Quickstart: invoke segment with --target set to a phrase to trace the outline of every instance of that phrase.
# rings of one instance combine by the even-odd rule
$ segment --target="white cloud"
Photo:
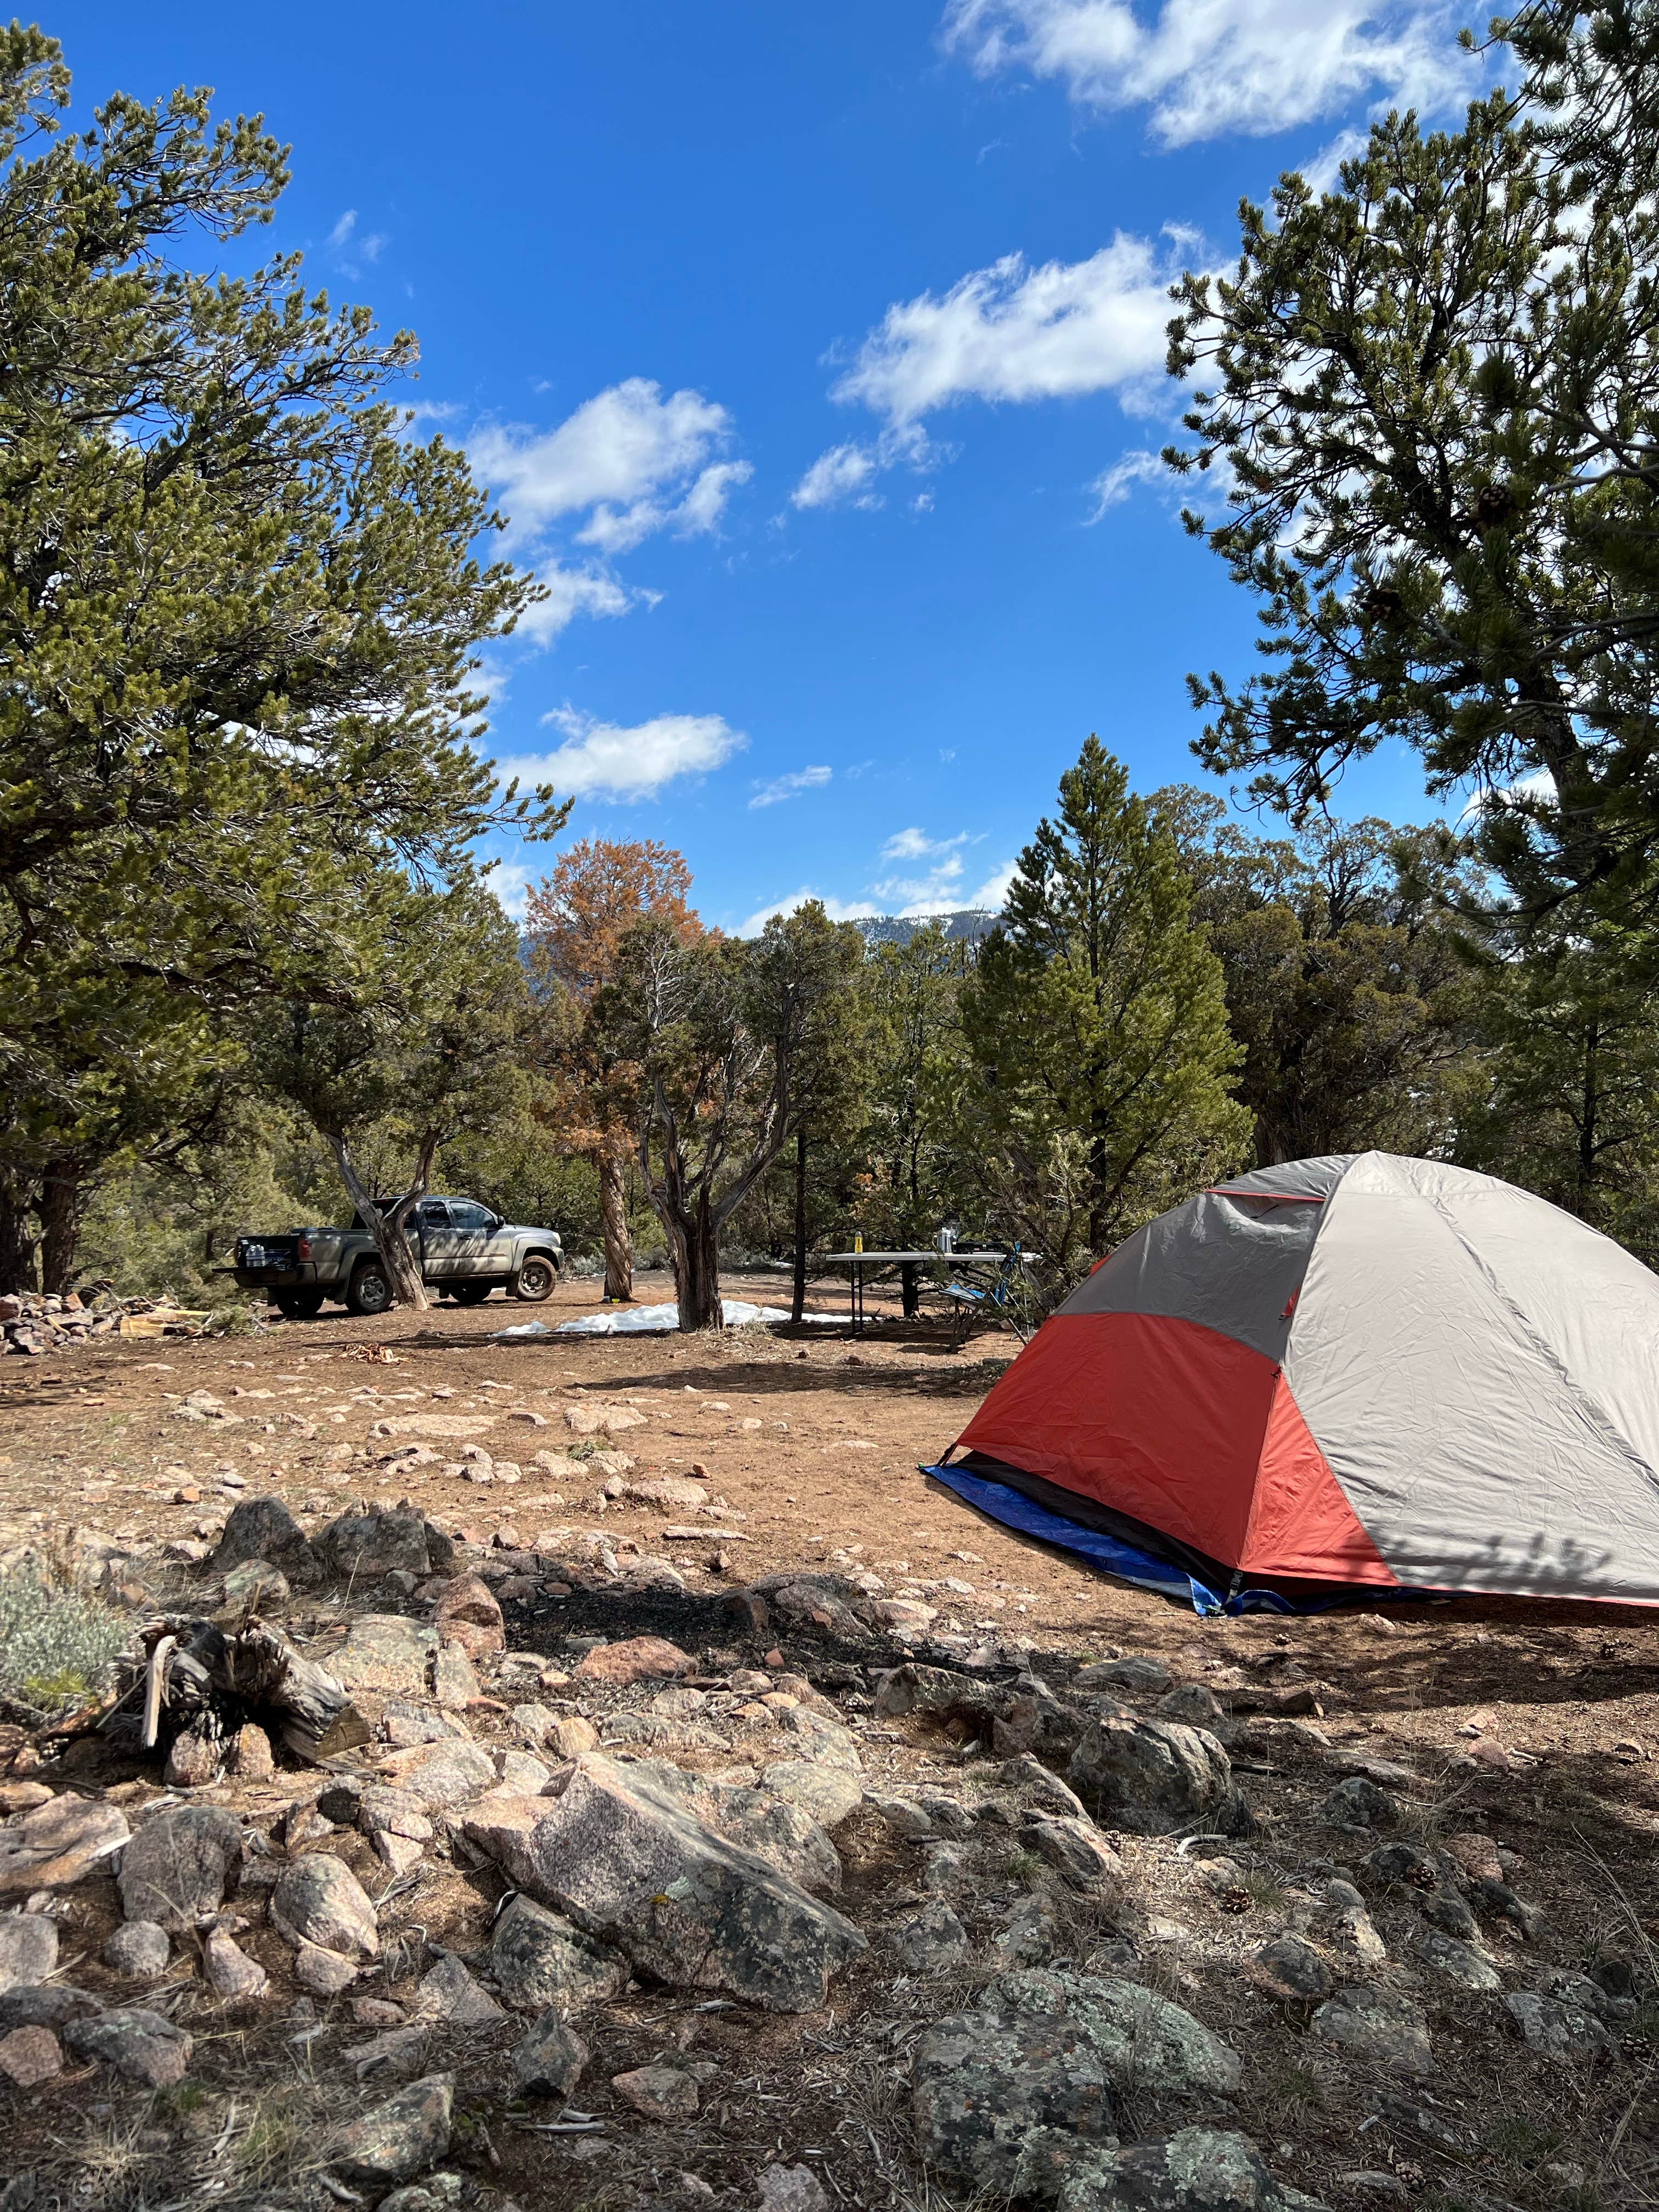
[[[512,862],[496,862],[483,879],[509,918],[514,921],[521,921],[526,914],[532,871],[523,864]]]
[[[1169,472],[1158,453],[1143,449],[1127,453],[1095,478],[1088,488],[1095,498],[1094,510],[1087,520],[1096,523],[1112,507],[1127,501],[1137,488],[1169,481]]]
[[[862,403],[896,426],[915,426],[920,416],[964,399],[1025,402],[1127,387],[1161,374],[1171,308],[1167,289],[1176,270],[1167,252],[1147,240],[1121,234],[1085,261],[1030,266],[1018,252],[964,276],[941,297],[929,293],[892,305],[831,392],[837,401]]]
[[[964,872],[958,848],[973,841],[965,832],[949,841],[929,841],[918,830],[907,830],[889,840],[882,850],[882,857],[944,855],[938,866],[921,878],[890,878],[872,884],[865,898],[848,902],[829,897],[808,885],[758,910],[740,925],[739,935],[754,936],[772,917],[790,913],[809,900],[820,899],[831,920],[854,920],[895,915],[915,920],[963,910],[999,911],[1018,866],[1012,860],[1000,865],[974,890],[963,892],[960,880]]]
[[[337,251],[343,249],[350,240],[355,230],[358,215],[355,209],[348,209],[339,217],[330,234],[327,243],[331,249]]]
[[[538,567],[537,580],[546,590],[547,597],[532,606],[519,620],[514,635],[536,646],[549,646],[577,616],[616,617],[625,614],[641,594],[629,592],[610,574],[598,568],[571,569],[553,560]]]
[[[522,544],[562,520],[587,513],[577,539],[611,554],[630,550],[655,532],[669,527],[687,535],[715,531],[732,491],[750,474],[748,464],[719,458],[732,435],[729,410],[692,390],[681,390],[665,398],[655,381],[631,377],[587,400],[552,431],[538,432],[519,425],[483,425],[469,440],[470,455],[508,520],[510,539]]]
[[[647,799],[678,777],[711,772],[748,745],[747,735],[734,730],[719,715],[661,714],[633,727],[610,724],[565,706],[542,719],[566,733],[566,742],[547,754],[498,762],[495,769],[502,782],[515,775],[522,784],[551,783],[561,796],[605,795],[621,799]]]
[[[782,775],[768,782],[756,784],[754,795],[748,803],[750,810],[765,808],[796,797],[806,791],[827,786],[832,779],[832,770],[829,766],[818,765]]]
[[[836,921],[872,918],[882,914],[883,909],[866,902],[843,902],[824,895],[807,885],[757,910],[738,926],[738,935],[747,938],[758,934],[769,920],[795,912],[809,902],[817,901],[823,905],[829,919]]]
[[[826,507],[849,502],[867,510],[881,504],[880,497],[869,489],[880,467],[872,448],[851,441],[830,448],[814,461],[791,494],[791,503],[799,509]]]
[[[921,423],[890,424],[873,442],[848,441],[830,448],[811,465],[791,495],[791,504],[801,510],[848,504],[868,511],[885,503],[872,482],[879,475],[902,464],[921,472],[931,467],[950,450],[933,445]],[[931,505],[931,494],[921,496]]]
[[[969,841],[969,833],[964,832],[947,840],[931,840],[919,829],[912,827],[902,830],[888,838],[880,848],[880,857],[884,860],[916,859],[954,854]]]
[[[1124,0],[950,0],[941,26],[942,42],[983,77],[1016,70],[1061,82],[1078,105],[1100,112],[1146,106],[1155,136],[1175,147],[1233,133],[1264,135],[1316,120],[1358,100],[1437,111],[1456,103],[1474,90],[1481,64],[1455,43],[1462,15],[1444,0],[1166,0],[1151,21]]]

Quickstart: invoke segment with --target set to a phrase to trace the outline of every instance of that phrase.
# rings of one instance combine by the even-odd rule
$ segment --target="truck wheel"
[[[523,1262],[511,1287],[514,1297],[524,1302],[540,1303],[550,1297],[556,1284],[557,1270],[551,1260],[541,1255],[532,1255]]]
[[[466,1306],[475,1305],[487,1300],[493,1285],[487,1282],[464,1282],[453,1286],[449,1294],[459,1303]]]
[[[394,1302],[391,1285],[382,1264],[377,1258],[360,1262],[352,1275],[346,1297],[347,1309],[356,1316],[377,1316],[388,1310]]]
[[[321,1291],[307,1290],[278,1290],[272,1293],[273,1301],[281,1313],[291,1319],[315,1317],[320,1311],[324,1302],[324,1294]]]

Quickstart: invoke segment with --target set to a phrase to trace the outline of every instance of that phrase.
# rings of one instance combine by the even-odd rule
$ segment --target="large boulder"
[[[1142,2142],[1112,2151],[1091,2150],[1066,2173],[1058,2195],[1058,2212],[1321,2212],[1316,2201],[1274,2180],[1249,2141],[1238,2134],[1195,2127],[1181,2130],[1165,2140]]]
[[[222,1808],[193,1804],[165,1810],[149,1820],[125,1847],[118,1878],[124,1912],[127,1920],[149,1922],[174,1931],[193,1929],[199,1920],[218,1911],[241,1859],[242,1835],[237,1818]]]
[[[331,1671],[349,1691],[424,1695],[429,1686],[440,1639],[434,1628],[399,1615],[368,1614],[352,1621],[345,1646],[331,1659]]]
[[[987,1989],[975,2009],[938,2022],[921,2038],[915,2063],[915,2109],[922,2148],[929,2162],[991,2191],[1052,2194],[1055,2179],[1032,2170],[1031,2145],[1050,2130],[1071,2138],[1101,2138],[1111,2131],[1114,2092],[1175,2100],[1233,2094],[1240,2078],[1240,2062],[1231,2049],[1182,2008],[1134,1983],[1058,1971],[1029,1970],[1009,1974]]]
[[[1243,1813],[1226,1751],[1209,1731],[1176,1723],[1106,1715],[1091,1721],[1072,1758],[1066,1776],[1073,1789],[1112,1826],[1134,1832],[1163,1834],[1200,1818],[1231,1831],[1239,1826]]]
[[[262,1561],[280,1571],[291,1583],[312,1583],[321,1578],[323,1561],[283,1499],[273,1494],[244,1499],[231,1510],[217,1546],[208,1563],[210,1572],[222,1576],[247,1560]]]
[[[661,1761],[641,1762],[633,1770],[734,1844],[760,1857],[801,1887],[819,1894],[834,1894],[841,1888],[842,1868],[837,1851],[817,1821],[797,1804],[767,1790],[722,1783]]]
[[[47,1914],[26,1912],[0,1917],[0,1993],[17,1987],[41,1985],[55,1970],[58,1947],[58,1923]]]
[[[555,2008],[571,2012],[590,2002],[616,1994],[628,1979],[628,1970],[620,1960],[608,1956],[569,1921],[521,1893],[512,1897],[496,1920],[489,1953],[489,1970],[504,2001],[519,2010],[539,2013]]]
[[[428,1530],[422,1516],[410,1510],[377,1508],[361,1513],[343,1513],[319,1532],[315,1548],[328,1571],[363,1587],[401,1570],[424,1577],[433,1570]]]
[[[556,1796],[524,1800],[516,1828],[469,1826],[467,1832],[501,1860],[518,1886],[623,1951],[642,1970],[671,1984],[722,1991],[776,2011],[814,2010],[824,2002],[830,1975],[867,1945],[856,1928],[755,1852],[739,1846],[690,1808],[681,1789],[664,1786],[655,1776],[590,1753],[555,1778]]]

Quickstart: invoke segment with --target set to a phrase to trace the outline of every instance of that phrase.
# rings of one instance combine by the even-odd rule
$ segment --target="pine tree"
[[[963,1025],[973,1066],[958,1107],[991,1171],[988,1203],[1006,1230],[1041,1248],[1060,1283],[1179,1194],[1234,1163],[1249,1140],[1249,1116],[1229,1095],[1238,1054],[1228,1031],[1222,966],[1191,915],[1192,889],[1171,834],[1130,791],[1125,769],[1091,734],[1075,767],[1061,776],[1058,819],[1044,819],[1020,858],[1001,917],[963,995]]]

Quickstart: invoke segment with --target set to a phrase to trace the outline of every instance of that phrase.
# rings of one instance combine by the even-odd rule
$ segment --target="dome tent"
[[[1420,1159],[1370,1152],[1298,1161],[1240,1176],[1162,1215],[1112,1253],[1035,1334],[933,1474],[979,1509],[1155,1588],[1188,1588],[1200,1607],[1328,1601],[1345,1592],[1409,1589],[1659,1601],[1659,1278],[1611,1241],[1539,1198],[1492,1177]]]

